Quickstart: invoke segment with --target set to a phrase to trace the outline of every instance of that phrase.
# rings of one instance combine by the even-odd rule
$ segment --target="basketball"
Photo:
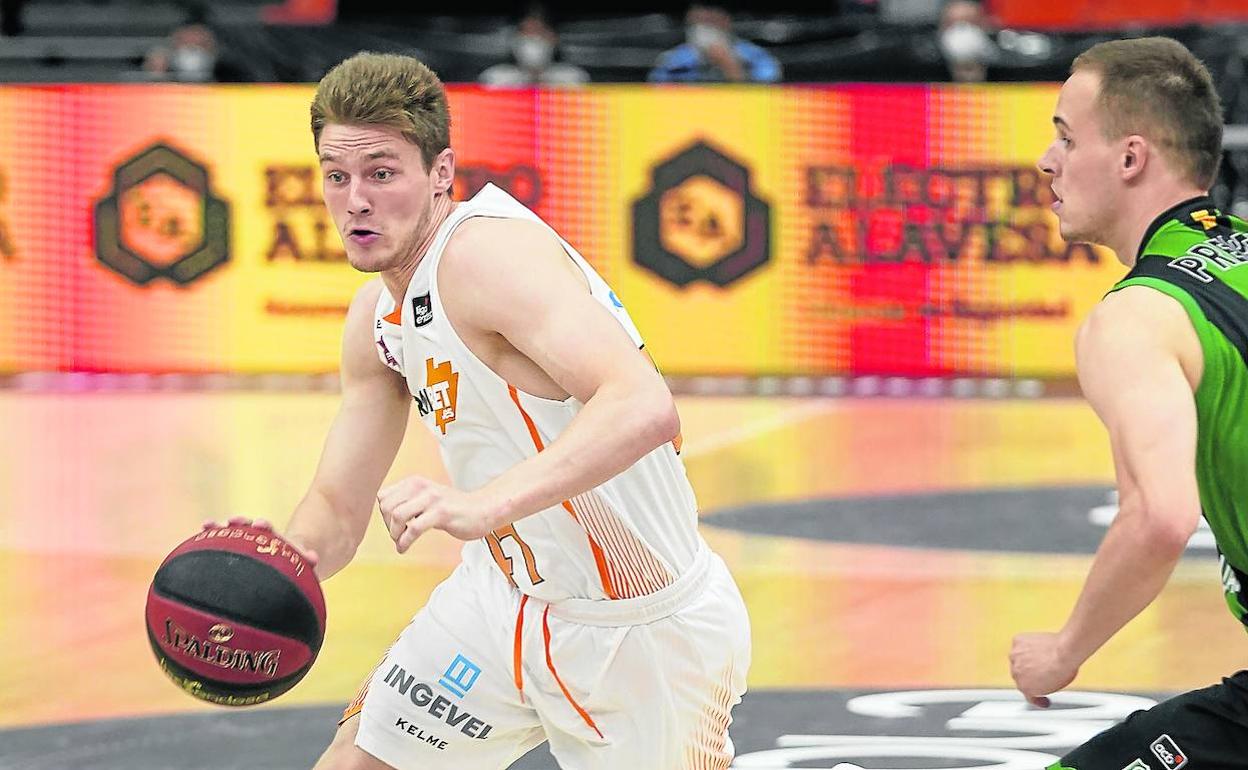
[[[204,530],[186,540],[169,554],[155,573],[146,602],[146,622],[149,641],[161,668],[178,687],[197,698],[222,706],[247,706],[267,702],[295,686],[311,668],[323,642],[326,614],[324,597],[311,565],[296,548],[270,530],[247,526],[229,526]]]

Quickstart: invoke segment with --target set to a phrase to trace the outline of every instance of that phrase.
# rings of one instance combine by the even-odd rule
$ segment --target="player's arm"
[[[1199,523],[1201,511],[1195,470],[1197,423],[1193,390],[1180,362],[1183,346],[1200,348],[1186,315],[1176,301],[1146,287],[1129,287],[1111,295],[1094,312],[1078,338],[1077,359],[1081,388],[1108,430],[1115,465],[1120,509],[1099,550],[1073,613],[1061,633],[1063,647],[1073,660],[1082,662],[1154,600],[1164,586]]]
[[[1199,342],[1184,312],[1175,300],[1146,287],[1129,287],[1108,296],[1091,314],[1078,335],[1076,351],[1079,380],[1086,398],[1106,426],[1113,455],[1119,493],[1119,511],[1096,554],[1084,587],[1068,620],[1052,642],[1050,663],[1030,654],[1049,644],[1045,634],[1015,642],[1015,677],[1026,696],[1041,696],[1066,685],[1082,663],[1157,597],[1167,581],[1198,524],[1201,513],[1195,469],[1197,426],[1193,387],[1182,365],[1200,361]],[[1045,686],[1040,668],[1066,672]]]
[[[378,280],[363,286],[351,303],[344,330],[341,369],[341,404],[327,436],[316,472],[304,498],[296,507],[285,534],[292,542],[318,554],[317,573],[322,580],[337,572],[349,562],[364,537],[378,490],[394,460],[406,429],[410,402],[403,379],[383,364],[376,353],[373,334],[374,312],[379,292],[385,289]]]
[[[476,328],[501,335],[584,407],[565,431],[542,452],[500,475],[485,491],[493,499],[503,501],[504,517],[496,527],[555,505],[612,478],[679,433],[679,421],[673,398],[664,380],[611,313],[591,296],[583,277],[557,240],[541,226],[520,220],[488,220],[465,241],[457,269],[446,273],[457,294],[472,291],[476,296],[470,321]]]
[[[535,223],[508,219],[481,219],[457,234],[442,258],[439,280],[440,297],[462,336],[484,337],[499,336],[543,370],[557,385],[584,405],[567,429],[541,452],[512,467],[481,489],[462,492],[413,477],[382,491],[380,508],[400,553],[429,528],[440,528],[462,539],[472,539],[571,498],[614,477],[649,452],[678,436],[680,422],[666,383],[614,317],[591,296],[582,276],[553,235]]]

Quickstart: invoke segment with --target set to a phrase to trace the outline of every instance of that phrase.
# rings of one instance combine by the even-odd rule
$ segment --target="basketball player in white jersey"
[[[493,185],[464,202],[451,199],[455,165],[445,91],[434,73],[409,56],[359,54],[338,65],[320,82],[310,111],[326,204],[355,268],[380,275],[357,293],[348,312],[341,356],[342,401],[309,491],[294,512],[286,536],[315,555],[322,580],[346,566],[362,539],[376,503],[399,553],[433,527],[465,541],[462,562],[438,588],[384,657],[343,720],[317,770],[470,770],[502,768],[546,739],[563,768],[649,770],[727,768],[731,762],[730,711],[743,694],[751,647],[745,606],[728,570],[697,533],[697,505],[678,456],[679,426],[673,400],[620,301],[583,258],[532,212]],[[412,406],[439,443],[453,487],[411,476],[379,490],[399,448]]]

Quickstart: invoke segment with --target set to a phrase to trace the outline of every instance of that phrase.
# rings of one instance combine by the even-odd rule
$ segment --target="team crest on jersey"
[[[447,434],[447,426],[456,419],[459,374],[452,367],[449,361],[435,364],[434,359],[430,358],[426,360],[426,384],[415,397],[419,413],[423,417],[432,414],[443,436]]]
[[[1215,227],[1217,223],[1216,218],[1216,213],[1212,213],[1206,209],[1202,209],[1191,213],[1191,218],[1196,222],[1202,225],[1205,230],[1209,230]]]

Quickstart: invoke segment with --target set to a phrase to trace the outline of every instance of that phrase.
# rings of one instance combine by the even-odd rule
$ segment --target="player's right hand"
[[[227,526],[247,527],[248,526],[259,529],[267,530],[284,539],[289,543],[297,548],[311,566],[315,568],[319,560],[317,553],[313,550],[307,548],[299,543],[276,532],[271,523],[265,519],[258,519],[254,520],[240,516],[236,516],[229,519],[225,526],[213,520],[207,520],[202,523],[202,530],[217,529]]]
[[[1048,708],[1052,703],[1047,696],[1070,685],[1078,674],[1079,666],[1064,655],[1059,635],[1054,633],[1026,633],[1015,635],[1009,657],[1011,674],[1019,690],[1033,706]]]

